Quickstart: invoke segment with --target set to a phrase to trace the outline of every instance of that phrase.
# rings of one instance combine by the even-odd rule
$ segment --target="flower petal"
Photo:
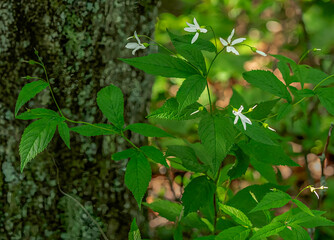
[[[235,125],[238,121],[239,117],[238,113],[237,115],[234,116],[236,116],[234,122]]]
[[[263,56],[267,56],[267,54],[261,51],[257,50],[256,49],[256,53],[257,53]]]
[[[193,24],[191,24],[187,22],[185,23],[191,28],[195,28],[195,25]]]
[[[199,34],[197,31],[192,39],[191,44],[193,44],[198,38]]]
[[[200,27],[195,17],[194,17],[193,21],[195,26],[197,29],[200,28]]]
[[[201,31],[199,32],[206,33],[207,33],[207,29],[203,28],[198,29]]]
[[[235,30],[236,29],[233,29],[227,40],[228,43],[231,43],[231,40],[234,34]]]
[[[135,30],[134,35],[138,43],[138,44],[142,44],[141,43],[137,35],[136,31]]]
[[[223,46],[227,46],[228,45],[227,41],[222,38],[219,38],[219,39]]]
[[[186,31],[189,32],[197,32],[197,30],[195,28],[187,27],[183,29]]]
[[[232,45],[234,45],[242,42],[247,39],[245,38],[239,38],[234,40],[233,40],[231,44]]]
[[[239,53],[234,47],[230,47],[230,51],[236,55],[239,55]]]
[[[242,121],[243,122],[247,123],[251,125],[252,125],[252,123],[249,118],[248,118],[244,115],[241,113],[240,114],[240,118]]]
[[[125,46],[125,48],[132,49],[136,48],[138,45],[138,43],[130,42],[132,43],[127,43]]]
[[[241,105],[238,110],[239,113],[241,113],[244,109],[243,105]]]
[[[227,52],[231,52],[234,47],[228,46],[227,45],[226,50]]]

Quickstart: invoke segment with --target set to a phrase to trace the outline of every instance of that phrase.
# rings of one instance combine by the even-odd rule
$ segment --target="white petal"
[[[242,42],[247,39],[245,38],[239,38],[234,40],[233,40],[231,44],[232,45],[234,45]]]
[[[244,109],[243,105],[241,105],[238,110],[239,113],[241,113]]]
[[[268,126],[268,129],[272,131],[276,132],[276,130]]]
[[[138,44],[142,44],[141,43],[137,35],[136,31],[135,30],[134,35],[138,43]]]
[[[241,120],[244,130],[246,130],[246,124],[243,120],[242,122],[242,117]]]
[[[227,40],[228,43],[231,43],[231,40],[234,34],[235,30],[236,29],[233,29]]]
[[[245,115],[241,114],[240,113],[240,118],[242,121],[243,122],[247,123],[251,125],[252,125],[252,123],[249,118],[248,119]]]
[[[193,44],[198,38],[199,34],[197,31],[192,39],[191,44]]]
[[[227,46],[228,44],[223,38],[219,38],[219,39],[223,46]]]
[[[227,45],[226,50],[227,52],[231,52],[234,47],[228,46]]]
[[[133,49],[137,47],[138,45],[138,43],[130,42],[132,43],[127,43],[125,47],[129,49]]]
[[[195,26],[197,27],[195,28],[200,28],[199,24],[198,24],[196,19],[195,16],[193,20]]]
[[[239,116],[240,115],[236,115],[234,122],[235,125],[238,121],[239,117]]]
[[[230,51],[236,55],[239,55],[239,53],[234,47],[230,47]]]
[[[200,28],[200,32],[205,33],[207,33],[207,29],[203,28]]]
[[[188,27],[190,28],[187,27],[183,29],[188,32],[196,32],[198,31],[194,28]]]
[[[194,28],[197,27],[193,24],[191,24],[187,22],[186,23],[190,28]]]
[[[256,53],[257,53],[263,56],[267,56],[267,54],[261,51],[257,50],[256,49]]]
[[[315,190],[314,192],[318,199],[319,199],[319,196],[317,192]]]

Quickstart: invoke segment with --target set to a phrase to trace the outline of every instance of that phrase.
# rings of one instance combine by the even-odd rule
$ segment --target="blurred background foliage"
[[[173,50],[166,29],[176,34],[185,34],[186,22],[192,23],[195,16],[200,25],[207,27],[209,33],[199,34],[201,38],[209,39],[214,43],[214,35],[208,26],[212,27],[217,38],[221,37],[225,39],[230,35],[232,28],[236,29],[235,37],[247,37],[245,43],[269,54],[279,54],[290,58],[298,63],[301,57],[307,50],[316,48],[321,50],[311,52],[300,64],[305,64],[329,74],[334,74],[334,1],[326,0],[311,1],[307,0],[296,1],[292,0],[254,0],[250,1],[236,0],[163,0],[156,26],[155,40]],[[281,137],[286,151],[301,167],[276,166],[272,172],[264,176],[250,166],[242,179],[234,180],[231,185],[231,195],[251,184],[263,184],[268,182],[289,186],[288,193],[295,197],[303,187],[311,184],[320,185],[321,169],[319,157],[325,146],[330,125],[334,120],[320,104],[316,98],[311,99],[296,106],[282,120],[268,121],[269,125],[273,127]],[[253,53],[247,46],[237,46],[240,56],[224,52],[218,57],[209,76],[210,89],[213,94],[216,106],[223,108],[227,106],[234,91],[242,96],[250,106],[260,102],[272,99],[272,95],[265,93],[259,89],[251,88],[242,77],[243,72],[255,69],[263,69],[273,71],[278,78],[283,79],[277,68],[277,61],[271,56],[263,57]],[[178,169],[169,170],[165,175],[166,168],[157,166],[151,182],[147,202],[151,202],[157,199],[179,200],[184,187],[193,176]],[[327,210],[326,216],[330,219],[334,220],[334,177],[334,139],[332,138],[326,156],[324,172],[329,190],[323,200],[319,202],[315,195],[306,190],[299,199],[314,209]],[[180,138],[167,139],[154,143],[164,148],[168,145],[184,143],[184,139],[190,142],[195,142],[199,140],[197,134],[197,121],[176,121],[153,120]],[[178,89],[183,80],[157,77],[153,89],[151,111],[155,110],[163,104],[166,98],[175,97]],[[174,231],[172,223],[151,211],[149,217],[148,235],[156,239],[171,239]],[[321,228],[314,233],[315,239],[334,239],[334,228]],[[199,100],[204,106],[209,103],[205,91]],[[192,231],[188,233],[190,239],[200,236],[200,232]],[[215,55],[204,52],[207,62],[211,61]],[[233,161],[226,158],[224,169],[228,169]],[[288,209],[278,209],[277,214],[282,213]],[[281,102],[272,111],[277,112]],[[217,40],[218,47],[222,48],[221,43]],[[298,84],[292,86],[300,88]]]

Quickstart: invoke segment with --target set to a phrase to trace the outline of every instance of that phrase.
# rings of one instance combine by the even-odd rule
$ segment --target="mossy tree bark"
[[[31,122],[15,120],[13,111],[19,91],[27,81],[21,77],[29,75],[44,77],[42,69],[26,64],[22,60],[35,59],[34,48],[38,50],[47,68],[54,90],[56,98],[64,113],[70,119],[97,123],[106,121],[96,104],[96,94],[102,88],[112,83],[122,89],[125,99],[125,123],[144,122],[150,98],[153,79],[117,60],[118,57],[131,57],[131,50],[125,49],[126,38],[132,35],[135,30],[141,34],[152,36],[157,12],[157,0],[100,0],[94,1],[52,0],[46,1],[24,0],[2,0],[0,4],[0,115],[0,162],[1,166],[0,183],[0,239],[99,239],[99,232],[75,203],[62,195],[57,189],[55,168],[51,159],[56,159],[60,169],[60,183],[63,190],[80,200],[102,225],[109,239],[126,239],[131,221],[134,216],[140,219],[140,213],[132,195],[124,186],[125,163],[116,163],[111,161],[110,154],[128,147],[121,138],[109,137],[83,137],[71,133],[71,150],[67,149],[57,134],[47,149],[30,162],[21,175],[18,146],[23,130]],[[44,91],[24,106],[28,108],[42,107],[57,110],[48,91]],[[135,135],[130,137],[134,143],[140,145],[145,143],[143,138]],[[143,50],[136,54],[145,54]]]

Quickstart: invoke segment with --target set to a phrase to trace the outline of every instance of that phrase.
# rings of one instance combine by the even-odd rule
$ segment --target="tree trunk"
[[[36,59],[33,48],[37,49],[46,66],[56,98],[66,117],[71,119],[97,123],[106,122],[96,103],[96,93],[104,87],[113,84],[121,88],[125,99],[125,123],[144,122],[150,98],[153,79],[116,59],[120,57],[132,57],[131,50],[125,49],[126,39],[136,30],[138,34],[152,35],[154,31],[154,23],[157,13],[157,0],[126,0],[68,1],[52,0],[46,1],[24,0],[1,0],[0,5],[0,126],[0,174],[0,239],[99,239],[100,235],[93,223],[73,201],[61,194],[57,187],[56,172],[53,159],[57,162],[60,170],[59,181],[62,189],[80,201],[101,225],[109,239],[126,239],[133,217],[143,218],[131,193],[125,188],[124,181],[125,163],[114,163],[110,157],[111,153],[125,149],[128,144],[121,139],[110,136],[92,137],[84,137],[71,133],[71,150],[67,149],[57,133],[47,149],[28,164],[20,174],[19,143],[24,129],[31,121],[16,120],[13,112],[20,89],[28,82],[23,76],[38,76],[44,78],[42,69],[35,65],[29,65],[21,60]],[[57,110],[48,90],[44,90],[21,109],[41,107]],[[130,137],[134,143],[140,145],[145,144],[143,138],[135,135]],[[148,54],[146,49],[136,52],[140,55]]]

